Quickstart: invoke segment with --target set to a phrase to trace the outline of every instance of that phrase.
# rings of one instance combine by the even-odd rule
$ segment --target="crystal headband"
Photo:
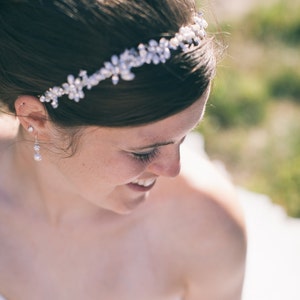
[[[67,79],[67,83],[63,83],[60,87],[56,86],[49,89],[42,95],[38,98],[42,102],[50,102],[53,108],[58,108],[58,98],[68,94],[68,99],[78,102],[85,97],[83,90],[84,87],[89,90],[93,87],[98,85],[102,81],[111,78],[114,85],[118,83],[120,78],[127,81],[133,80],[135,76],[130,69],[140,67],[146,64],[152,64],[156,65],[160,63],[165,63],[171,56],[171,50],[179,50],[186,51],[195,45],[199,45],[206,35],[205,29],[209,26],[203,18],[201,13],[193,17],[194,23],[187,26],[182,26],[172,39],[167,39],[163,37],[158,41],[152,39],[146,44],[139,44],[137,48],[126,49],[124,52],[119,55],[113,55],[110,60],[112,61],[104,62],[104,66],[88,77],[87,71],[81,70],[76,79],[73,75],[68,75]]]

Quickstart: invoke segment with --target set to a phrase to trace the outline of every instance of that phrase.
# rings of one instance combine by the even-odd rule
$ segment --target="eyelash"
[[[156,148],[152,150],[152,151],[144,153],[131,153],[134,159],[138,160],[138,161],[147,164],[145,163],[149,163],[159,154],[159,150],[160,149]],[[183,137],[181,141],[180,142],[180,146],[183,143],[186,137],[187,136]]]
[[[132,153],[133,157],[137,160],[143,163],[148,163],[152,161],[159,153],[159,150],[160,149],[156,148],[151,151],[146,153]]]

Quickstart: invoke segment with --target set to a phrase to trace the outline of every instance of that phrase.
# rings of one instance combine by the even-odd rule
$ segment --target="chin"
[[[115,209],[115,212],[119,214],[126,215],[130,214],[131,213],[135,210],[143,203],[144,203],[148,195],[148,193],[144,193],[146,194],[141,195],[138,197],[125,201],[122,202],[119,207]]]

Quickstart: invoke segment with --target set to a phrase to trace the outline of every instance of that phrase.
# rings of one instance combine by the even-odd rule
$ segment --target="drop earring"
[[[34,149],[34,160],[37,161],[41,161],[42,159],[42,157],[40,153],[40,148],[41,148],[36,134],[35,136]],[[29,125],[27,129],[27,130],[29,133],[33,133],[34,131],[34,129],[32,125]]]
[[[42,157],[40,151],[40,145],[36,134],[35,138],[34,147],[34,160],[37,161],[41,161],[42,159]]]

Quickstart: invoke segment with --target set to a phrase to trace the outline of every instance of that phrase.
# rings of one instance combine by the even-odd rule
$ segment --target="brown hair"
[[[190,23],[195,12],[195,5],[193,0],[100,0],[96,1],[78,0],[58,0],[54,1],[25,0],[21,1],[8,1],[0,6],[0,101],[7,106],[10,112],[14,113],[14,102],[19,95],[32,95],[38,97],[51,87],[63,84],[69,74],[77,75],[81,69],[87,70],[89,74],[95,72],[114,54],[119,54],[127,48],[135,47],[140,43],[155,39],[159,40],[161,36],[172,37],[181,26]],[[108,79],[85,93],[85,98],[78,103],[71,101],[65,96],[59,100],[59,107],[54,110],[50,104],[45,105],[51,120],[57,125],[63,128],[92,125],[113,127],[120,126],[130,126],[149,123],[167,117],[185,109],[197,100],[207,89],[215,73],[215,60],[213,40],[209,38],[189,52],[175,51],[165,64],[147,65],[133,70],[136,76],[132,82],[121,81],[115,86]]]

